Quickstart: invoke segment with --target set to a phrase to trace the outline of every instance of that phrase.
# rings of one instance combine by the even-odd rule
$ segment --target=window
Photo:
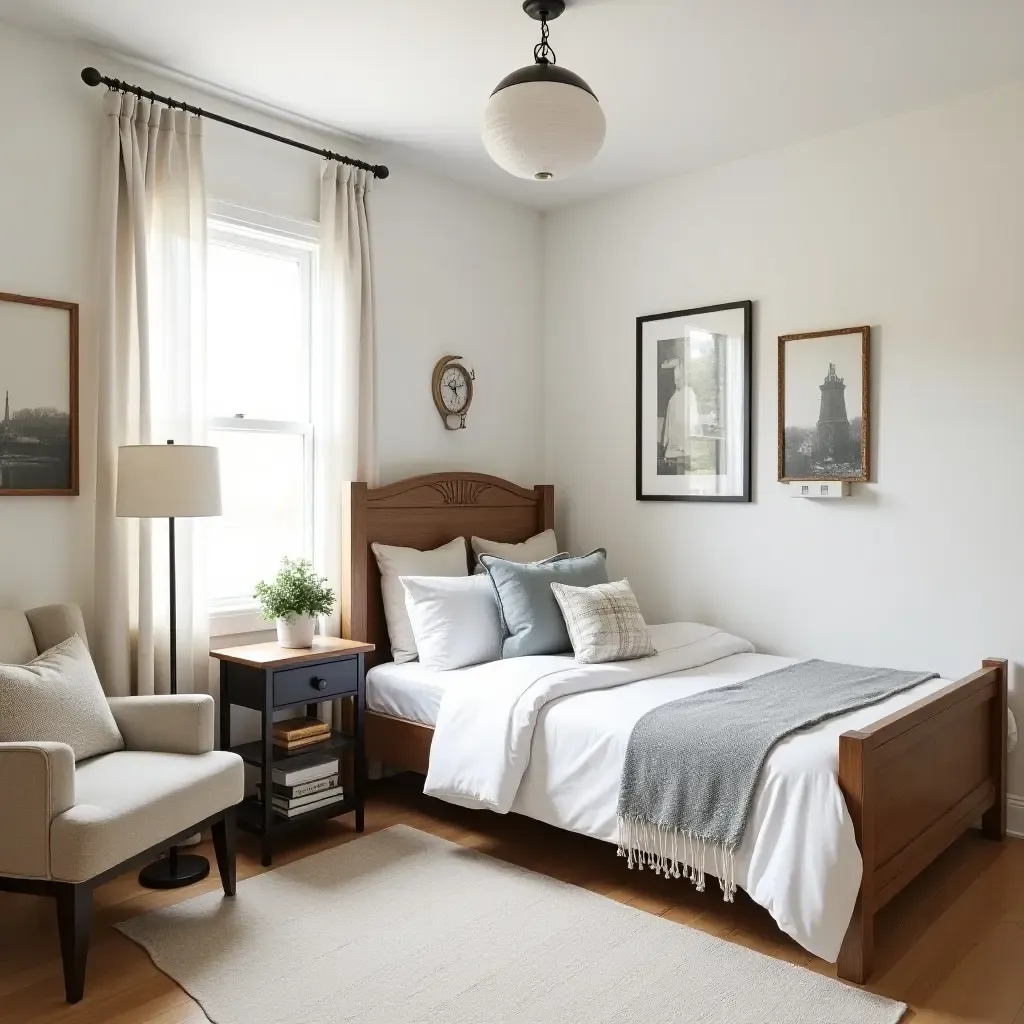
[[[311,409],[312,318],[317,250],[314,238],[291,225],[284,231],[269,228],[270,218],[260,217],[256,224],[227,213],[209,221],[208,266],[207,398],[209,442],[220,449],[224,515],[210,522],[208,592],[215,633],[258,628],[251,615],[257,606],[252,593],[257,580],[274,575],[283,557],[311,557],[313,546],[313,469],[314,437]]]

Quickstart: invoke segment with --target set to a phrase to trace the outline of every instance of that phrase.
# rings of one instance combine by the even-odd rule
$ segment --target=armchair
[[[202,829],[211,828],[224,893],[235,895],[235,806],[243,797],[243,766],[238,755],[214,749],[214,700],[206,695],[110,698],[109,704],[125,743],[125,749],[75,763],[71,747],[64,743],[23,741],[0,745],[0,889],[55,897],[67,1002],[75,1003],[82,998],[90,932],[93,887],[150,859]],[[55,605],[23,612],[0,611],[0,662],[24,663],[75,633],[86,639],[81,613],[74,605]]]

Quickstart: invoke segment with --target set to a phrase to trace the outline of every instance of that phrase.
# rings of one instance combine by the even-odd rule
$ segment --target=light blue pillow
[[[502,658],[568,653],[572,653],[572,644],[560,609],[551,588],[551,583],[556,582],[578,587],[586,587],[608,582],[605,549],[599,548],[584,556],[559,558],[542,562],[521,564],[490,555],[481,555],[479,560],[489,575],[496,591],[505,637],[502,647]]]

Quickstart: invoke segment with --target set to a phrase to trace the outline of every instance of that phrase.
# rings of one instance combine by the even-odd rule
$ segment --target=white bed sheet
[[[417,661],[400,664],[386,663],[372,667],[366,674],[366,704],[370,710],[433,727],[436,723],[443,695],[447,686],[460,675],[460,671],[439,672],[426,669]]]

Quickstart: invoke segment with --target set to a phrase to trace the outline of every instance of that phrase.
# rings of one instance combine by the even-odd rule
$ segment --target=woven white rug
[[[406,827],[397,826],[239,883],[233,901],[216,891],[121,923],[116,927],[147,950],[156,964],[196,999],[214,1024],[482,1024],[563,1024],[612,1024],[840,1022],[847,1024],[896,1024],[904,1006],[647,913]]]

